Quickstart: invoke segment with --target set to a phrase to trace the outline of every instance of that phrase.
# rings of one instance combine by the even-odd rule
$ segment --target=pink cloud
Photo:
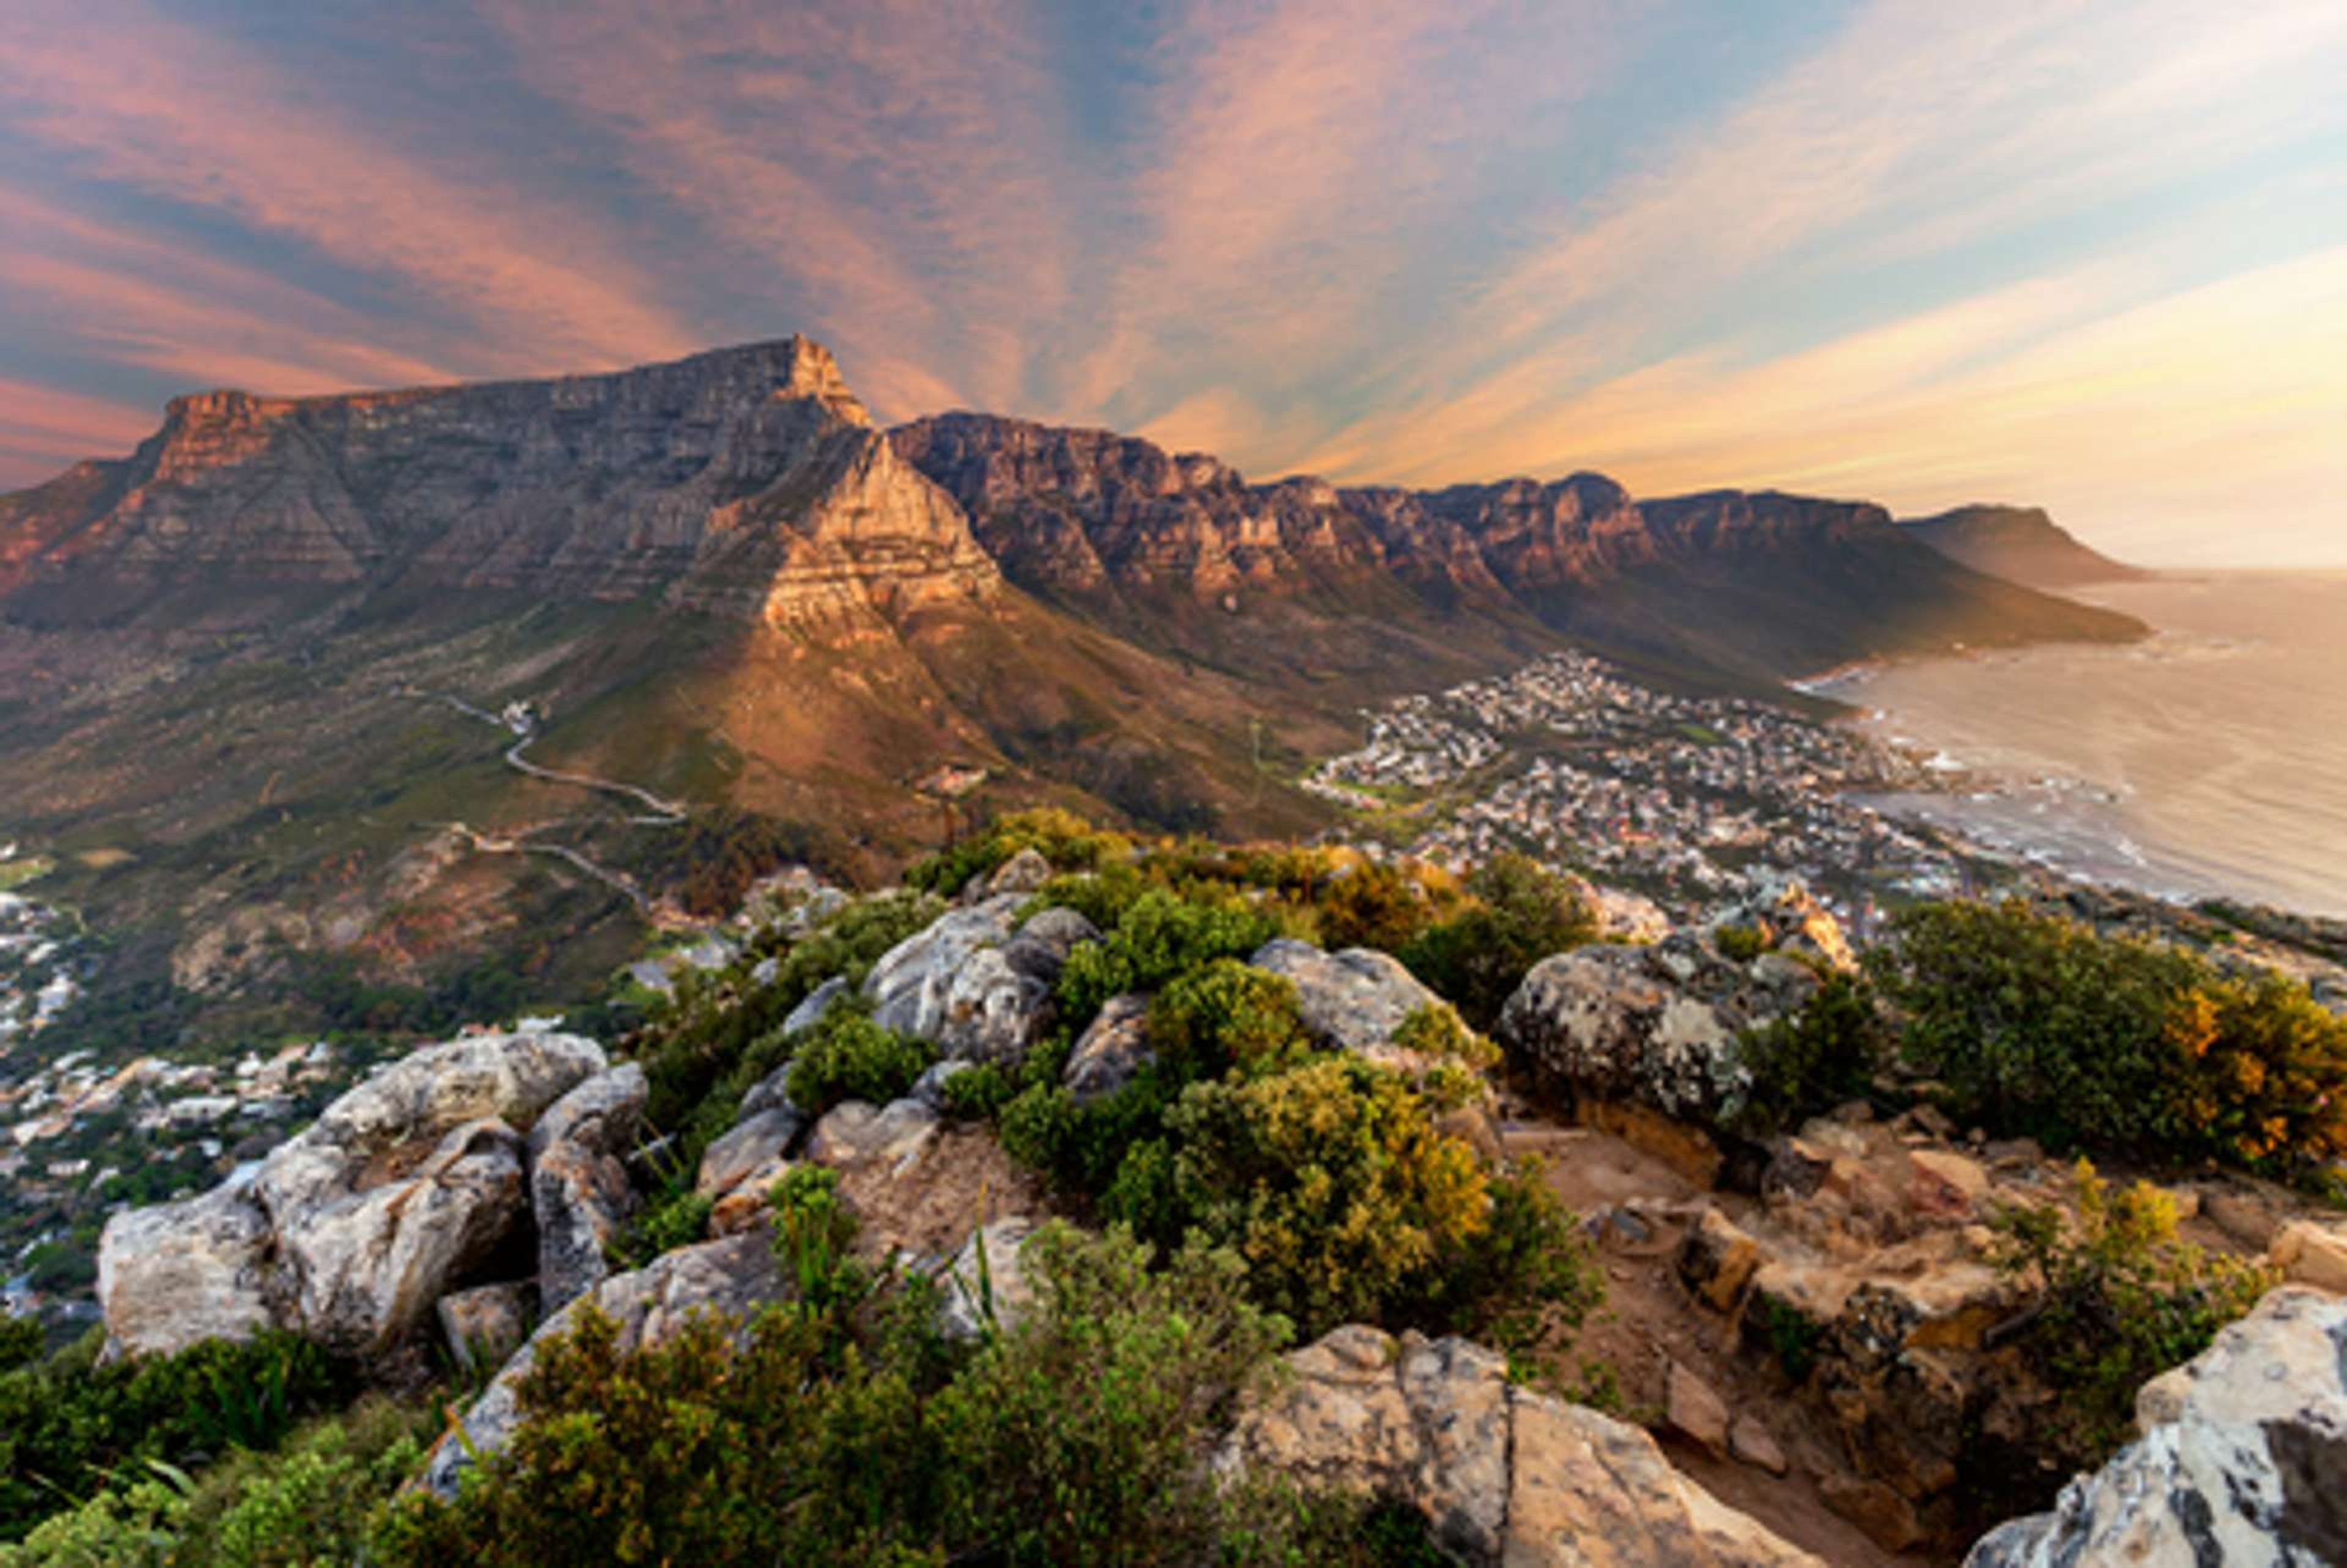
[[[594,220],[533,198],[528,190],[472,187],[402,156],[395,144],[273,77],[265,60],[134,0],[101,0],[97,5],[27,0],[0,15],[0,116],[98,176],[194,205],[216,209],[254,227],[306,243],[361,271],[391,277],[468,317],[489,334],[491,353],[543,364],[612,364],[688,352],[694,335],[658,303],[652,280],[616,254]]]

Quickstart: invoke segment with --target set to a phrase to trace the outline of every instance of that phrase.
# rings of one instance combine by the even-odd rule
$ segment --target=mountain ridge
[[[2034,587],[2055,589],[2106,582],[2139,579],[2151,574],[2092,549],[2055,522],[2045,508],[1974,502],[1929,517],[1900,520],[1908,536],[1973,569]]]

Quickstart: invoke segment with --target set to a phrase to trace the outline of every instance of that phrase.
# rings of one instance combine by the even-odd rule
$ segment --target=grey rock
[[[1691,955],[1669,949],[1594,945],[1549,958],[1534,967],[1503,1009],[1497,1033],[1511,1051],[1584,1092],[1647,1105],[1676,1117],[1708,1122],[1731,1111],[1750,1092],[1750,1075],[1740,1061],[1733,1018],[1676,982],[1674,960],[1692,969]]]
[[[538,1281],[544,1308],[551,1312],[598,1283],[609,1274],[608,1252],[639,1204],[623,1160],[639,1132],[648,1086],[641,1067],[632,1062],[584,1081],[547,1112],[530,1133],[530,1193],[538,1235]]]
[[[848,992],[848,983],[845,976],[833,976],[809,992],[785,1018],[781,1026],[781,1031],[785,1038],[794,1037],[814,1028]]]
[[[877,1166],[900,1174],[917,1160],[938,1135],[941,1120],[937,1111],[909,1096],[878,1108],[861,1101],[847,1101],[835,1107],[817,1123],[807,1143],[805,1157],[809,1161],[846,1171]]]
[[[231,1183],[190,1198],[118,1214],[108,1221],[100,1237],[96,1293],[108,1327],[110,1354],[133,1356],[170,1355],[207,1339],[247,1340],[276,1321],[269,1296],[271,1231],[267,1216],[245,1183]]]
[[[948,1081],[976,1067],[976,1063],[959,1060],[947,1060],[932,1063],[911,1088],[910,1096],[941,1115],[947,1111],[945,1086]]]
[[[305,1188],[294,1207],[276,1210],[278,1258],[292,1298],[292,1322],[313,1337],[354,1350],[378,1350],[423,1321],[446,1290],[497,1251],[523,1218],[526,1207],[522,1139],[499,1120],[485,1118],[449,1130],[419,1166],[405,1179],[327,1192]],[[269,1170],[264,1166],[260,1185],[267,1202]]]
[[[944,1293],[938,1327],[948,1338],[976,1340],[986,1332],[989,1311],[995,1329],[1008,1333],[1034,1307],[1037,1287],[1022,1265],[1026,1245],[1040,1226],[1033,1220],[1013,1216],[978,1228],[938,1277]],[[983,1248],[984,1266],[979,1262]]]
[[[662,1344],[699,1313],[719,1313],[741,1327],[760,1306],[784,1298],[787,1286],[777,1270],[767,1229],[762,1226],[730,1237],[671,1251],[641,1269],[610,1277],[545,1320],[525,1346],[512,1357],[463,1419],[464,1444],[452,1434],[441,1440],[427,1460],[424,1483],[441,1497],[453,1497],[467,1459],[465,1443],[485,1456],[501,1450],[521,1422],[518,1386],[528,1372],[538,1347],[569,1330],[589,1301],[617,1324],[619,1348],[627,1352]]]
[[[1077,1104],[1089,1104],[1112,1096],[1156,1059],[1146,1034],[1150,999],[1145,995],[1129,993],[1112,998],[1073,1046],[1063,1071],[1063,1083]]]
[[[2347,1561],[2347,1299],[2301,1286],[2270,1291],[2251,1314],[2224,1329],[2199,1358],[2145,1386],[2137,1403],[2142,1436],[2094,1474],[2073,1480],[2050,1512],[2010,1522],[1981,1539],[1965,1559],[1965,1568],[2305,1568]]]
[[[501,1366],[521,1347],[528,1334],[528,1290],[519,1283],[500,1283],[478,1286],[441,1296],[436,1310],[445,1340],[458,1367],[470,1371],[491,1366]]]
[[[736,1118],[741,1122],[768,1111],[784,1111],[797,1118],[803,1126],[811,1120],[790,1098],[787,1085],[791,1064],[786,1062],[744,1092]]]
[[[932,1041],[946,1057],[1015,1065],[1051,1024],[1054,986],[1071,946],[1095,933],[1081,917],[1066,910],[1043,910],[1021,927],[1014,925],[1024,894],[991,895],[978,904],[952,911],[882,956],[863,987],[876,1022],[896,1032]]]
[[[1308,943],[1283,937],[1265,944],[1249,960],[1256,967],[1285,977],[1296,987],[1302,1022],[1316,1042],[1327,1048],[1350,1051],[1389,1066],[1417,1071],[1429,1064],[1390,1046],[1393,1034],[1410,1015],[1420,1009],[1449,1006],[1388,953],[1356,947],[1331,955]]]
[[[1051,879],[1054,872],[1049,861],[1036,849],[1027,846],[999,866],[985,881],[984,889],[986,896],[998,896],[1008,893],[1032,894]]]
[[[754,1172],[785,1156],[806,1123],[794,1108],[777,1108],[758,1112],[739,1123],[711,1143],[699,1168],[695,1189],[701,1195],[715,1199],[732,1191]]]
[[[199,1197],[115,1217],[101,1243],[101,1298],[117,1353],[155,1354],[213,1337],[241,1338],[272,1324],[356,1351],[377,1350],[422,1324],[438,1299],[519,1226],[527,1206],[523,1140],[512,1128],[537,1121],[579,1083],[605,1071],[604,1051],[591,1040],[548,1030],[478,1034],[424,1048],[374,1072],[329,1105],[312,1126],[273,1151],[250,1173]]]

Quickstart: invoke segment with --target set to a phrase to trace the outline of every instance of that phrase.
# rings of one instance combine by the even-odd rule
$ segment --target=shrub
[[[1749,963],[1769,949],[1769,940],[1767,931],[1756,926],[1729,924],[1720,926],[1712,932],[1713,944],[1721,956],[1737,963]]]
[[[1739,1058],[1753,1080],[1739,1122],[1747,1133],[1762,1137],[1867,1093],[1888,1050],[1887,1032],[1872,993],[1863,980],[1837,971],[1825,977],[1819,989],[1798,1012],[1745,1033],[1739,1041]]]
[[[2048,1413],[2041,1438],[2065,1471],[2093,1468],[2134,1436],[2133,1400],[2143,1382],[2205,1350],[2219,1328],[2248,1312],[2279,1277],[2269,1268],[2203,1251],[2176,1238],[2177,1209],[2172,1196],[2145,1182],[2114,1193],[2083,1160],[2074,1174],[2075,1221],[2055,1205],[2007,1207],[1993,1221],[2001,1241],[1993,1261],[2033,1295],[2038,1308],[2024,1332],[2027,1359],[2062,1397]]]
[[[995,1063],[978,1063],[956,1072],[945,1079],[940,1089],[948,1114],[967,1121],[990,1120],[998,1115],[1018,1091],[1017,1081]]]
[[[934,1050],[926,1043],[896,1034],[856,1009],[838,1006],[798,1040],[786,1082],[791,1101],[808,1115],[815,1118],[849,1098],[884,1104],[905,1094],[934,1059]]]
[[[1258,1080],[1194,1083],[1167,1119],[1175,1140],[1174,1184],[1184,1213],[1204,1236],[1247,1259],[1249,1291],[1314,1335],[1342,1322],[1377,1319],[1384,1304],[1423,1287],[1431,1273],[1486,1225],[1486,1181],[1469,1145],[1436,1129],[1425,1102],[1402,1078],[1350,1057],[1327,1057]]]
[[[1455,1009],[1448,1007],[1422,1006],[1413,1009],[1396,1029],[1389,1043],[1396,1048],[1437,1061],[1450,1061],[1477,1071],[1491,1068],[1500,1062],[1501,1052],[1491,1040],[1467,1028]]]
[[[402,1497],[376,1532],[374,1560],[392,1568],[512,1568],[545,1563],[691,1563],[718,1568],[777,1563],[1363,1563],[1328,1528],[1350,1505],[1295,1500],[1281,1518],[1261,1492],[1223,1499],[1199,1462],[1234,1399],[1286,1330],[1239,1299],[1236,1259],[1192,1247],[1154,1269],[1149,1251],[1122,1235],[1091,1237],[1053,1225],[1029,1244],[1037,1302],[1020,1320],[971,1349],[952,1350],[928,1327],[937,1298],[903,1285],[846,1315],[771,1310],[749,1326],[737,1348],[723,1321],[698,1317],[661,1346],[627,1355],[610,1320],[588,1309],[571,1332],[543,1344],[519,1391],[525,1419],[507,1448],[476,1469],[455,1503]]]
[[[1902,1048],[1909,1061],[1946,1083],[1963,1114],[2004,1131],[2034,1134],[2057,1146],[2081,1144],[2173,1159],[2211,1158],[2305,1169],[2347,1153],[2347,1021],[2327,1014],[2300,983],[2271,974],[2250,979],[2219,976],[2205,958],[2174,947],[2131,938],[2104,938],[2080,923],[2008,901],[1922,906],[1899,917],[1895,943],[1869,956],[1879,984],[1904,1018]]]
[[[0,1374],[13,1371],[39,1359],[45,1349],[45,1332],[37,1318],[0,1315]]]
[[[1131,850],[1131,841],[1122,835],[1096,828],[1076,815],[1061,808],[1044,807],[1008,814],[966,839],[914,865],[904,876],[907,886],[951,897],[976,877],[989,875],[1023,850],[1033,848],[1058,871],[1100,870],[1121,861]]]
[[[1058,990],[1063,1021],[1079,1030],[1112,997],[1128,992],[1154,990],[1185,972],[1222,958],[1245,958],[1281,931],[1276,915],[1234,896],[1185,897],[1163,888],[1152,888],[1132,902],[1106,940],[1079,944],[1061,975]]]
[[[1477,868],[1466,883],[1470,907],[1449,919],[1427,928],[1397,954],[1421,981],[1456,1005],[1475,1029],[1489,1030],[1529,969],[1542,959],[1594,939],[1597,929],[1594,915],[1568,881],[1523,856],[1510,854],[1497,856]]]
[[[1542,1346],[1554,1336],[1570,1337],[1604,1299],[1604,1277],[1573,1215],[1543,1183],[1543,1166],[1535,1159],[1521,1170],[1489,1181],[1490,1205],[1483,1224],[1433,1273],[1418,1301],[1404,1304],[1401,1315],[1443,1331],[1462,1333],[1504,1351],[1519,1377],[1555,1376]]]
[[[1161,1060],[1174,1063],[1186,1076],[1214,1075],[1234,1064],[1249,1072],[1281,1065],[1310,1048],[1298,1012],[1296,988],[1287,979],[1225,957],[1173,979],[1152,1000],[1148,1017],[1148,1036]]]
[[[272,1332],[241,1345],[212,1340],[171,1357],[97,1367],[74,1355],[0,1375],[0,1540],[15,1539],[110,1472],[132,1471],[151,1459],[183,1467],[237,1449],[274,1449],[301,1417],[339,1402],[350,1387],[349,1371],[312,1342]]]
[[[1392,864],[1364,862],[1328,882],[1317,899],[1321,938],[1331,949],[1357,946],[1399,953],[1430,924],[1433,917],[1432,902],[1421,884]]]

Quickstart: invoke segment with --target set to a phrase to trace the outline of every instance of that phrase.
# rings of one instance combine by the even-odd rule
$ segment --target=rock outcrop
[[[630,1063],[587,1080],[557,1102],[531,1130],[528,1142],[532,1211],[538,1235],[539,1311],[553,1312],[608,1276],[608,1251],[638,1205],[623,1161],[635,1144],[649,1089],[642,1067]]]
[[[1281,976],[1296,986],[1299,1015],[1307,1032],[1322,1048],[1349,1051],[1381,1065],[1407,1071],[1422,1071],[1431,1064],[1392,1044],[1394,1035],[1412,1014],[1422,1009],[1447,1009],[1449,1005],[1416,979],[1397,958],[1381,951],[1356,947],[1331,955],[1304,941],[1281,937],[1266,944],[1250,958],[1254,966]]]
[[[944,1058],[1015,1065],[1049,1028],[1054,1015],[1053,987],[1072,947],[1099,934],[1081,915],[1064,908],[1046,908],[1021,924],[1017,914],[1028,899],[1023,893],[1005,892],[948,913],[888,951],[874,966],[862,989],[876,1023],[899,1033],[933,1042]]]
[[[444,1496],[453,1495],[470,1450],[484,1456],[500,1450],[521,1423],[518,1389],[540,1343],[570,1331],[589,1304],[615,1323],[621,1350],[654,1347],[669,1339],[696,1314],[721,1314],[739,1327],[762,1305],[783,1298],[787,1287],[775,1265],[771,1237],[763,1225],[736,1235],[667,1252],[644,1268],[610,1277],[543,1321],[527,1344],[514,1355],[463,1418],[463,1442],[453,1433],[442,1439],[428,1460],[425,1483]]]
[[[1216,1461],[1225,1474],[1266,1469],[1300,1482],[1393,1498],[1422,1512],[1439,1542],[1471,1563],[1521,1568],[1822,1568],[1818,1560],[1723,1504],[1675,1470],[1646,1434],[1594,1411],[1512,1385],[1502,1356],[1457,1338],[1434,1341],[1356,1326],[1341,1328],[1286,1359],[1292,1377],[1245,1412]]]
[[[548,596],[615,599],[659,594],[681,607],[796,628],[900,617],[927,603],[983,601],[999,579],[952,500],[903,461],[870,422],[822,346],[794,337],[610,374],[295,399],[222,390],[174,400],[160,431],[127,460],[96,466],[98,483],[48,487],[15,499],[16,532],[36,540],[0,569],[0,595],[34,583],[52,610],[115,614],[195,578],[275,584],[526,589]]]
[[[2225,1328],[2201,1357],[2144,1387],[2137,1404],[2142,1436],[2098,1471],[2066,1487],[2052,1512],[2009,1522],[1981,1540],[1965,1560],[1966,1568],[2309,1568],[2347,1562],[2347,1300],[2302,1286],[2270,1292],[2250,1316]]]
[[[356,1352],[381,1351],[424,1322],[440,1298],[527,1223],[530,1211],[523,1128],[606,1065],[600,1047],[579,1037],[538,1031],[474,1036],[423,1049],[380,1071],[329,1105],[311,1127],[225,1184],[195,1197],[115,1216],[100,1239],[98,1293],[113,1354],[167,1354],[209,1337],[242,1338],[273,1324]]]

